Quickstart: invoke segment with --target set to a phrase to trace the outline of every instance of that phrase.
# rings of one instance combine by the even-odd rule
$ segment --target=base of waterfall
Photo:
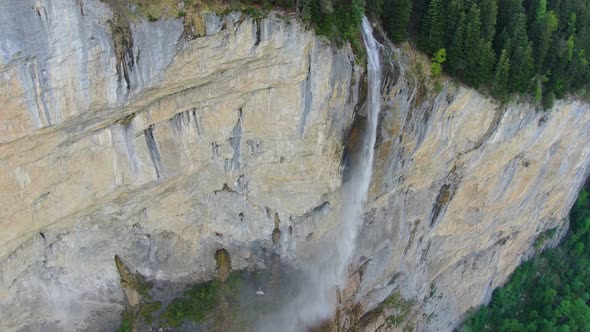
[[[239,270],[231,271],[224,282],[218,278],[194,285],[181,285],[160,281],[144,281],[135,285],[141,301],[133,306],[128,305],[123,314],[123,321],[119,330],[125,331],[130,326],[142,331],[259,331],[259,323],[264,317],[271,316],[288,303],[299,291],[301,272],[281,262],[277,255],[273,255],[266,260],[264,268]]]

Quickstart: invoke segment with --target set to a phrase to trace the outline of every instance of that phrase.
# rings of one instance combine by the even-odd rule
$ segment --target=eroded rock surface
[[[130,268],[148,279],[191,284],[216,277],[215,251],[223,248],[230,253],[232,268],[260,267],[271,252],[296,265],[302,265],[326,232],[338,226],[342,160],[354,161],[354,147],[344,156],[345,140],[358,141],[362,131],[362,75],[349,48],[338,49],[287,16],[274,14],[258,21],[236,12],[222,16],[210,15],[188,35],[183,20],[164,17],[154,23],[130,14],[115,1],[82,0],[25,1],[10,0],[0,3],[0,303],[0,330],[115,330],[126,302],[114,258],[118,254]],[[547,246],[555,243],[567,228],[566,217],[590,166],[590,106],[574,100],[561,101],[548,113],[523,104],[500,105],[474,91],[445,82],[442,92],[429,91],[414,70],[407,51],[384,52],[391,65],[384,68],[383,101],[371,192],[348,287],[342,290],[338,329],[350,327],[367,312],[374,313],[361,319],[366,330],[386,330],[414,326],[416,331],[451,330],[469,308],[488,300],[494,288],[503,283],[515,267],[533,253],[536,236],[551,228],[559,230]],[[404,308],[378,307],[385,299]],[[360,115],[350,133],[355,108]]]
[[[289,17],[254,20],[238,12],[216,18],[221,23],[206,35],[189,41],[183,37],[183,20],[164,18],[154,23],[132,16],[121,18],[121,9],[99,1],[58,0],[54,1],[10,1],[0,4],[1,57],[0,122],[0,187],[2,191],[0,247],[0,329],[89,330],[116,328],[125,301],[113,257],[119,254],[129,266],[147,278],[189,283],[212,278],[215,274],[214,251],[225,247],[231,254],[234,269],[261,264],[266,249],[271,250],[276,217],[286,221],[277,226],[287,235],[291,216],[302,216],[324,203],[339,186],[343,134],[353,117],[359,71],[348,48],[337,50]]]
[[[551,229],[557,229],[556,235],[544,245],[554,245],[567,229],[567,216],[579,190],[588,175],[590,162],[590,106],[575,100],[560,101],[551,111],[542,112],[524,104],[501,105],[475,91],[447,83],[440,93],[425,90],[427,85],[419,79],[406,52],[394,51],[390,56],[395,59],[392,69],[385,69],[385,77],[393,77],[382,87],[386,105],[382,113],[371,199],[368,205],[355,265],[362,267],[362,279],[354,296],[368,308],[374,308],[391,294],[399,291],[406,301],[413,301],[413,306],[398,325],[394,324],[396,308],[368,325],[370,330],[401,330],[408,325],[419,331],[450,331],[459,323],[467,310],[488,301],[494,288],[504,283],[515,268],[534,253],[533,243],[540,234]],[[399,79],[390,71],[398,71]]]

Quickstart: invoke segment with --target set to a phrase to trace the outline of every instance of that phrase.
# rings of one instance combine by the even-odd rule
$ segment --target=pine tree
[[[492,47],[492,41],[487,41],[483,38],[481,38],[479,46],[479,56],[477,65],[479,77],[479,84],[489,81],[493,78],[493,71],[496,61],[496,55]]]
[[[588,82],[590,78],[590,71],[589,62],[586,58],[585,54],[585,50],[578,50],[573,58],[571,63],[569,67],[569,71],[571,80],[571,87],[575,89],[580,88]]]
[[[510,71],[510,82],[509,87],[510,91],[519,92],[524,93],[528,89],[532,75],[532,71],[534,62],[532,55],[533,51],[526,32],[526,15],[522,13],[515,18],[514,32],[511,39],[512,50],[511,48],[510,62],[511,66]]]
[[[365,9],[368,15],[372,18],[377,18],[383,15],[385,6],[384,0],[366,0]],[[392,8],[393,7],[389,6],[387,7],[391,12]]]
[[[479,5],[481,12],[481,29],[482,37],[487,41],[493,41],[494,37],[496,33],[496,21],[498,12],[498,8],[496,0],[482,0]]]
[[[498,0],[498,12],[496,33],[496,37],[494,41],[494,48],[498,54],[502,49],[507,41],[508,37],[513,35],[516,19],[520,14],[524,14],[524,9],[522,5],[522,0]],[[525,23],[526,25],[526,18]]]
[[[465,32],[465,14],[461,13],[459,18],[459,22],[455,31],[453,35],[452,41],[449,47],[448,51],[447,62],[450,73],[454,75],[460,75],[465,67],[465,62],[464,41],[463,43]]]
[[[480,75],[481,68],[479,68],[482,45],[481,46],[480,12],[477,4],[473,3],[468,13],[464,22],[465,26],[464,27],[465,34],[463,40],[463,48],[465,56],[465,71],[463,75],[464,80],[469,84],[475,87],[479,86],[481,78]]]
[[[459,77],[466,83],[475,87],[490,81],[492,93],[503,98],[514,92],[523,93],[534,92],[536,100],[550,100],[564,97],[566,93],[588,86],[590,79],[590,0],[384,0],[386,9],[382,17],[387,32],[394,41],[398,42],[407,39],[408,31],[416,32],[417,42],[420,49],[431,55],[444,47],[447,51],[446,72]],[[432,73],[439,73],[441,67],[437,65]],[[369,0],[368,9],[372,3],[382,0]],[[413,8],[411,15],[407,8]]]
[[[510,32],[514,30],[514,26],[515,18],[519,15],[524,13],[524,8],[521,0],[498,0],[498,13],[497,24],[500,29],[505,28]]]
[[[473,3],[467,17],[466,40],[465,50],[470,54],[467,66],[471,75],[471,84],[477,88],[482,83],[491,79],[495,61],[495,54],[492,48],[490,40],[482,36],[480,19],[481,15],[481,12],[477,4]]]
[[[449,18],[446,23],[445,30],[445,36],[444,40],[446,45],[450,45],[453,41],[452,39],[459,24],[461,15],[465,12],[465,0],[451,0],[445,2],[445,12],[447,17]]]
[[[556,29],[557,29],[558,21],[557,15],[552,11],[547,12],[547,5],[546,0],[536,0],[532,5],[529,16],[529,37],[532,43],[535,57],[535,72],[541,73],[546,55],[551,44],[552,36]]]
[[[408,26],[412,10],[412,0],[385,0],[383,16],[383,24],[389,36],[393,42],[398,43],[407,39],[408,35]]]
[[[423,50],[429,54],[433,54],[437,50],[444,47],[445,19],[445,15],[442,0],[431,0],[428,10],[423,20],[423,25],[421,30],[420,45]]]
[[[510,69],[510,61],[508,53],[510,47],[509,45],[501,51],[495,71],[494,75],[494,79],[492,85],[492,92],[495,96],[501,100],[505,101],[508,94],[508,84]]]

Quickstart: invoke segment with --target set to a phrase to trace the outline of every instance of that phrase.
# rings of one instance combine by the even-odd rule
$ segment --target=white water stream
[[[368,122],[357,163],[352,166],[350,180],[343,185],[343,197],[342,206],[339,216],[338,228],[323,238],[319,246],[315,249],[313,257],[306,262],[304,269],[306,279],[301,286],[301,291],[298,296],[275,316],[269,320],[263,322],[259,330],[270,331],[301,331],[314,326],[330,318],[333,314],[337,304],[337,290],[342,288],[348,276],[348,266],[353,255],[356,239],[363,222],[363,211],[366,203],[371,180],[378,118],[380,107],[381,70],[379,49],[381,45],[374,39],[372,26],[365,16],[362,22],[362,33],[368,57],[368,89],[367,108]]]

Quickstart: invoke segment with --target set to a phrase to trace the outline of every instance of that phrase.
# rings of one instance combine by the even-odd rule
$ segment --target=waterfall
[[[356,238],[362,224],[363,211],[367,199],[372,173],[378,118],[380,107],[381,68],[379,54],[379,45],[373,36],[373,31],[370,23],[365,16],[362,22],[362,32],[367,52],[367,67],[368,81],[367,110],[368,121],[357,164],[352,166],[350,179],[343,187],[344,192],[341,216],[341,224],[342,232],[338,242],[341,263],[340,274],[344,273],[354,251]],[[339,281],[344,282],[347,275],[339,275]]]
[[[365,16],[362,22],[362,33],[368,57],[368,83],[367,114],[368,118],[366,134],[363,139],[358,162],[352,166],[350,180],[343,185],[343,198],[337,228],[325,236],[313,249],[314,255],[306,261],[303,269],[307,279],[302,281],[299,294],[284,308],[272,318],[263,321],[257,330],[262,331],[301,331],[314,326],[331,317],[337,305],[337,290],[343,288],[347,278],[347,268],[353,255],[357,235],[362,225],[364,207],[366,203],[371,180],[378,118],[380,107],[380,90],[381,82],[379,44],[373,37],[373,31],[370,23]]]

